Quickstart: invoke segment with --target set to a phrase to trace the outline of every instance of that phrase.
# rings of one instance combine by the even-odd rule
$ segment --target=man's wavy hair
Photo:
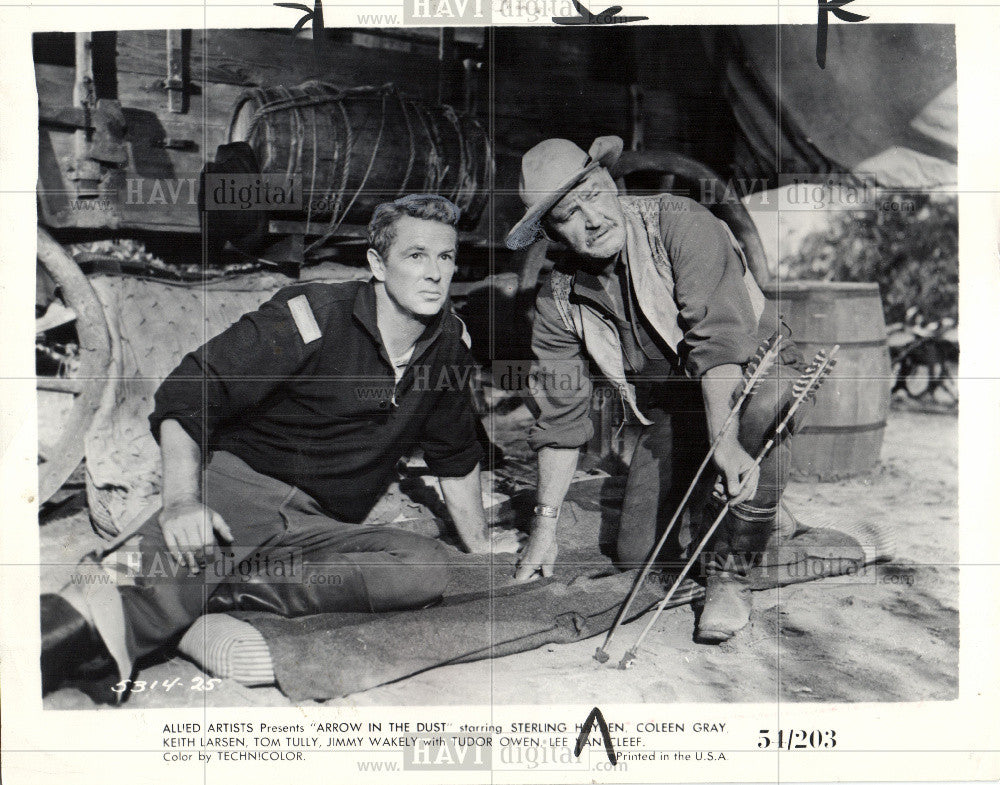
[[[461,213],[458,207],[446,198],[432,194],[411,194],[394,201],[381,204],[377,207],[368,225],[367,230],[369,244],[380,256],[385,257],[395,238],[395,225],[401,217],[407,216],[420,219],[436,221],[457,228]]]

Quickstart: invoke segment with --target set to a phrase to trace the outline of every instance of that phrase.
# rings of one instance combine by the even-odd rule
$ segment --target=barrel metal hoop
[[[851,341],[837,340],[836,342],[842,349],[849,348],[865,348],[882,347],[887,346],[887,338],[877,339],[857,341]],[[802,340],[796,338],[795,343],[799,346],[819,346],[828,347],[833,341],[816,341]]]
[[[873,423],[849,425],[806,425],[797,431],[797,435],[818,434],[847,434],[860,433],[881,430],[886,427],[887,421],[883,420]]]
[[[785,300],[801,300],[805,299],[816,300],[822,299],[833,301],[858,298],[873,299],[879,299],[879,291],[876,284],[871,287],[863,286],[840,289],[827,289],[822,287],[810,288],[787,288],[780,286],[769,286],[762,288],[768,299],[778,302]]]

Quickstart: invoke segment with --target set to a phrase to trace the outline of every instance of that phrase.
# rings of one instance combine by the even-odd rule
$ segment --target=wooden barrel
[[[818,350],[840,344],[835,367],[817,396],[815,406],[806,406],[801,428],[792,441],[792,474],[797,477],[831,481],[870,470],[878,464],[888,412],[892,377],[883,312],[877,283],[801,282],[774,282],[764,287],[765,296],[775,304],[808,362]]]
[[[462,229],[474,227],[484,209],[493,168],[492,150],[486,132],[476,119],[458,115],[450,106],[425,104],[401,95],[393,86],[345,88],[315,80],[295,87],[260,87],[245,91],[237,102],[229,128],[229,142],[246,141],[255,151],[263,173],[301,176],[307,209],[301,213],[283,212],[282,219],[365,225],[378,204],[412,193],[435,193],[449,198],[462,210]]]

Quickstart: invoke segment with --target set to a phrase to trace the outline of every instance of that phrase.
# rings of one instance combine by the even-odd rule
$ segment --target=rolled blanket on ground
[[[512,584],[513,556],[477,557],[453,551],[452,580],[442,604],[428,609],[385,614],[326,614],[290,619],[262,613],[242,613],[240,622],[221,614],[206,615],[185,637],[180,649],[214,675],[226,675],[250,685],[270,667],[278,685],[291,700],[320,700],[342,697],[441,666],[512,654],[554,643],[570,643],[604,633],[614,621],[621,602],[637,576],[635,570],[619,574],[596,547],[603,514],[593,482],[574,487],[573,500],[565,504],[559,567],[555,577],[526,584]],[[775,549],[764,566],[752,574],[754,588],[763,589],[847,573],[892,556],[892,539],[876,525],[869,524],[833,529],[804,529]],[[655,572],[641,589],[634,604],[632,619],[643,614],[662,597],[667,587]],[[671,608],[701,599],[703,587],[688,580],[675,595]],[[261,660],[263,641],[270,660]]]
[[[857,575],[872,565],[892,560],[895,550],[895,535],[888,527],[872,522],[849,522],[813,528],[801,527],[792,537],[770,545],[760,564],[750,571],[750,585],[753,590],[763,590],[841,575]]]
[[[269,616],[249,619],[269,643],[278,687],[292,700],[337,698],[407,677],[432,668],[522,652],[553,643],[571,643],[606,631],[614,620],[620,600],[635,575],[625,574],[595,579],[583,578],[568,584],[553,580],[517,587],[516,591],[476,597],[455,597],[434,608],[389,614],[339,625],[333,614],[294,619]],[[636,602],[636,616],[644,612],[662,597],[661,586],[651,582],[641,591]],[[674,603],[687,604],[704,591],[688,581]]]

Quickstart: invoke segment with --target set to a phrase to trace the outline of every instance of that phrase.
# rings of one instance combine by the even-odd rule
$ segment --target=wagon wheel
[[[743,204],[733,196],[719,176],[711,169],[695,160],[676,153],[664,151],[625,151],[611,171],[621,191],[658,193],[675,189],[683,195],[689,195],[697,201],[704,201],[714,214],[728,225],[742,246],[751,272],[759,285],[763,286],[771,280],[764,248],[754,222]]]
[[[36,321],[36,343],[58,330],[71,333],[75,330],[76,356],[73,363],[60,363],[52,375],[39,375],[37,381],[39,412],[39,504],[48,500],[70,476],[84,457],[84,438],[98,409],[110,366],[111,344],[108,327],[102,307],[91,285],[70,255],[39,225],[37,233],[37,253],[40,283],[47,275],[52,285],[45,298],[46,311]],[[56,421],[50,423],[46,414]]]

